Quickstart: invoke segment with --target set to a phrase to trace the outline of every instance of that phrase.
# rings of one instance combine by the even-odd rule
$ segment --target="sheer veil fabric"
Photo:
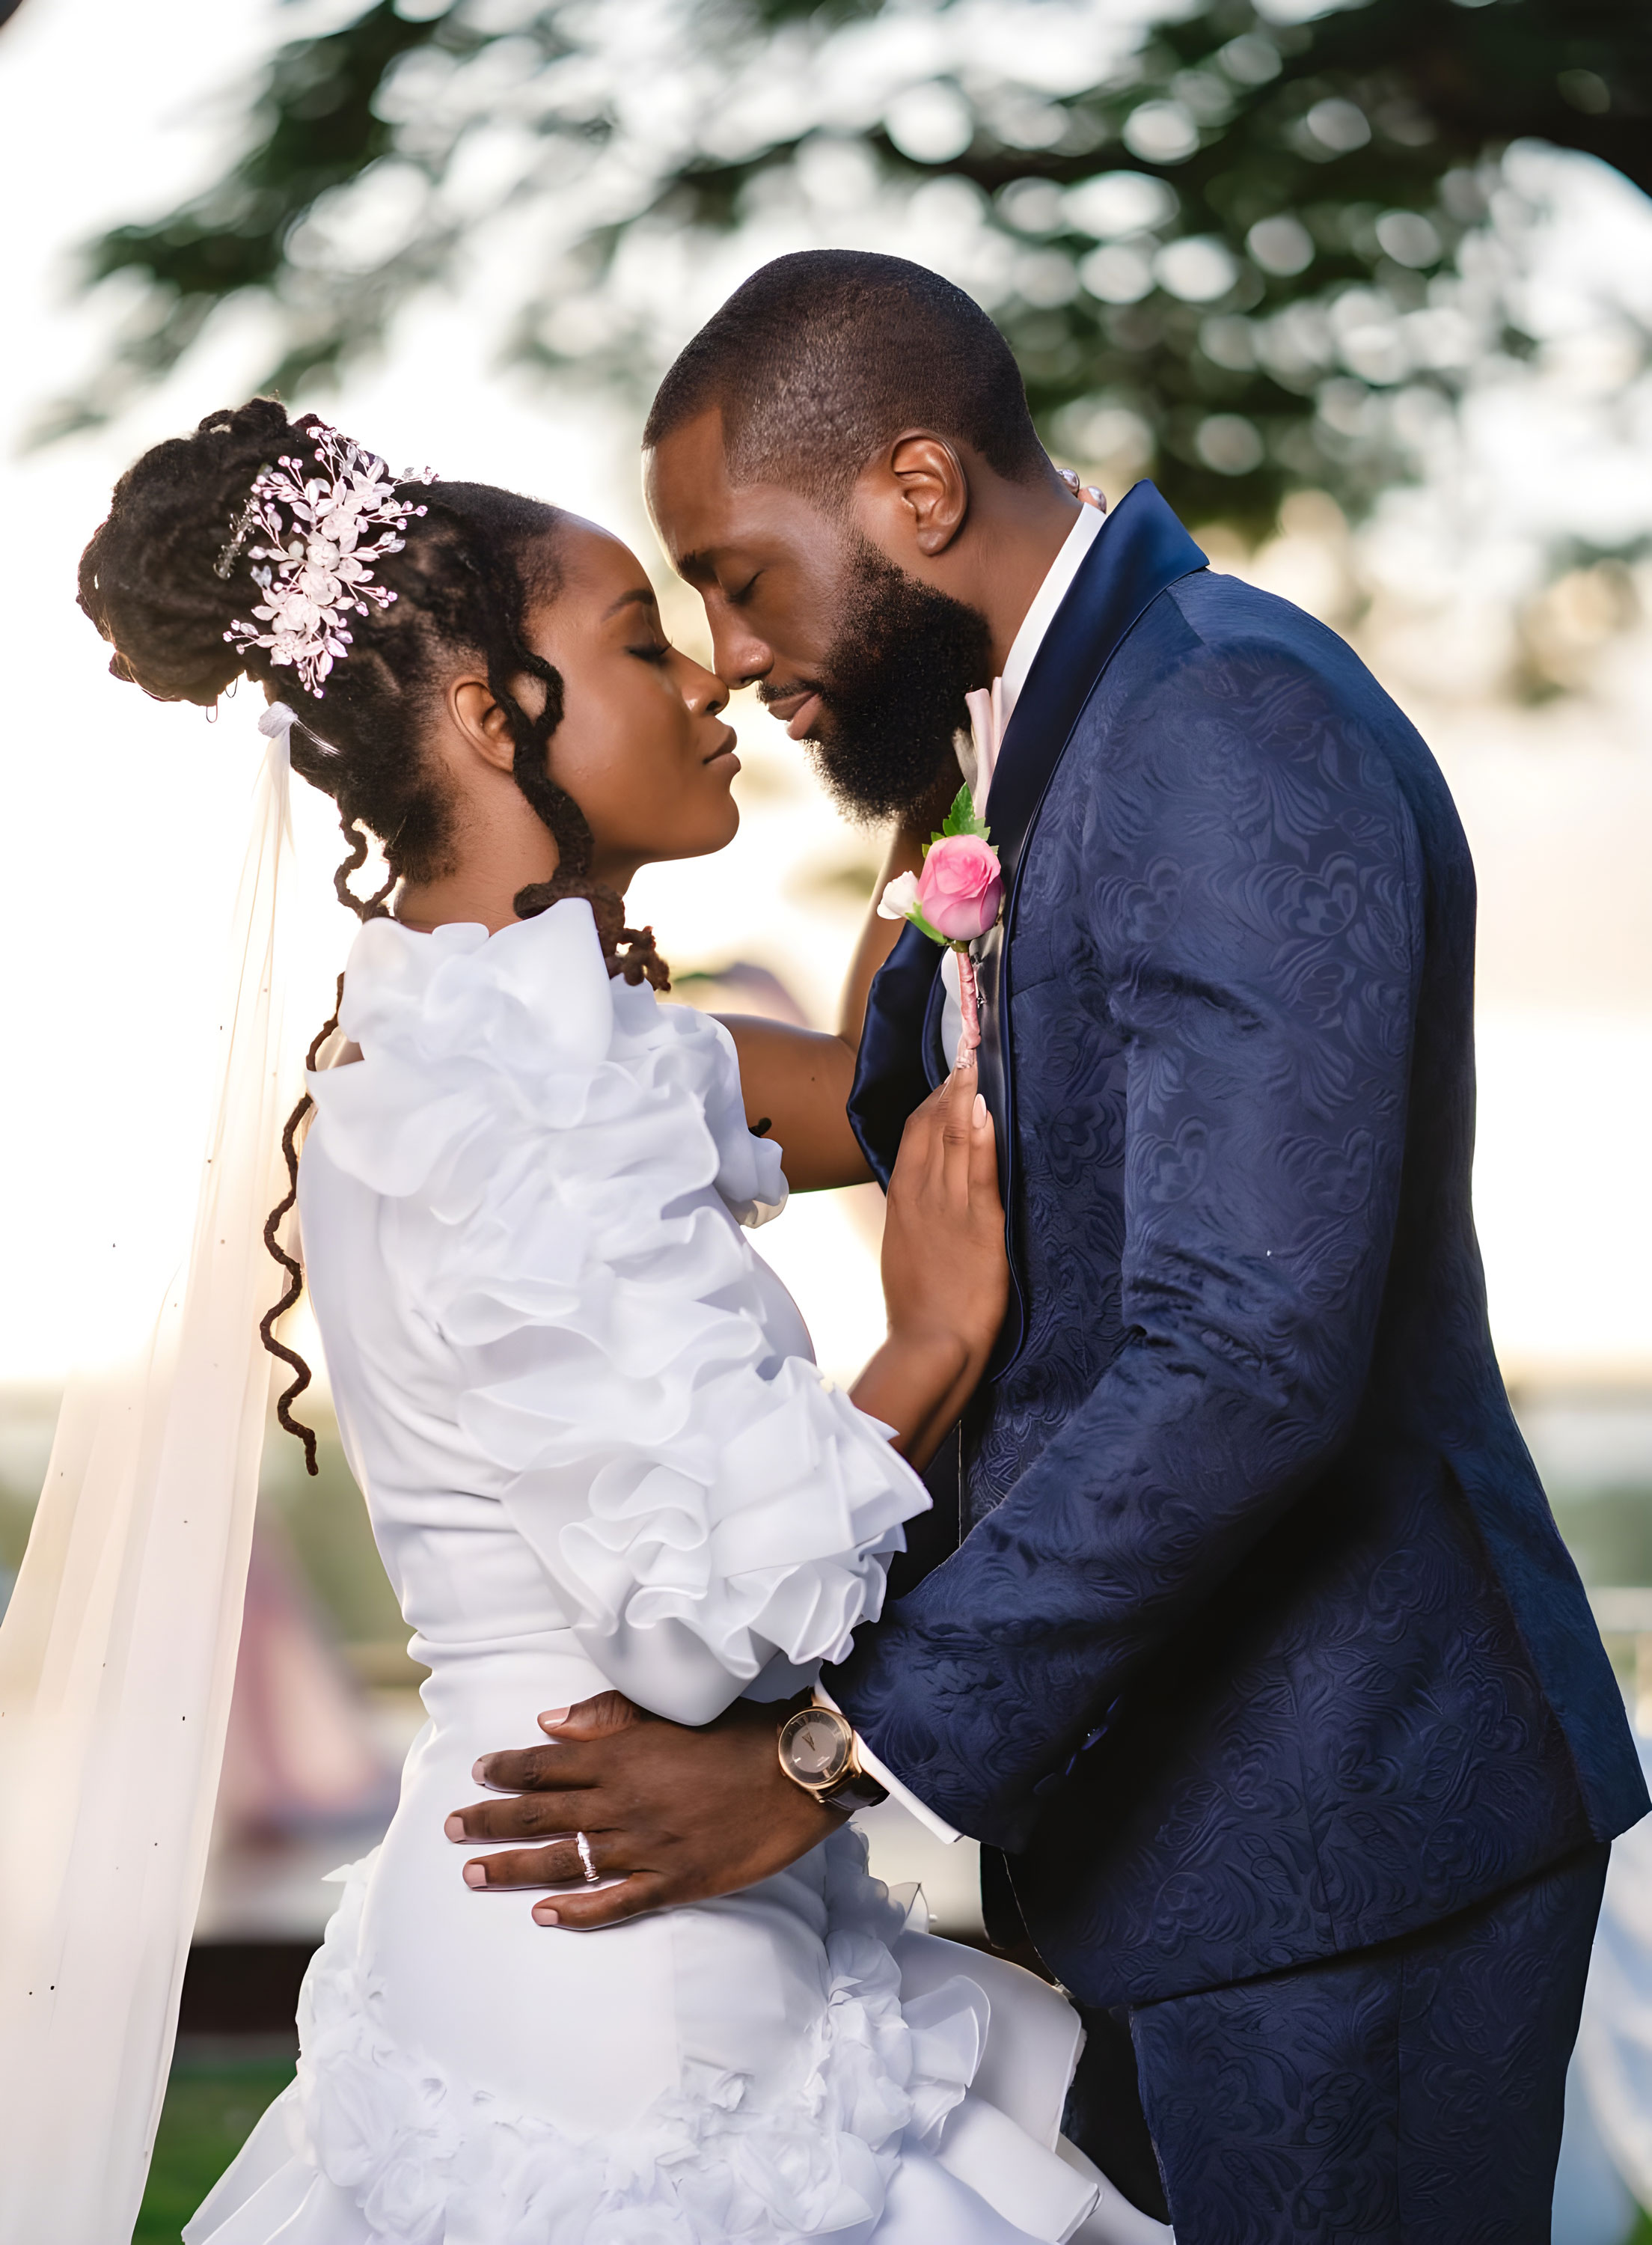
[[[269,710],[259,723],[268,742],[235,910],[215,1099],[187,1263],[166,1295],[146,1346],[130,1365],[75,1380],[66,1393],[33,1532],[0,1634],[0,2098],[7,2147],[0,2169],[0,2236],[66,2245],[111,2245],[129,2236],[139,2211],[174,2038],[181,1980],[204,1875],[235,1663],[271,1371],[256,1328],[280,1287],[261,1227],[286,1184],[280,1133],[301,1086],[301,1052],[288,1048],[279,962],[293,868],[286,714]]]

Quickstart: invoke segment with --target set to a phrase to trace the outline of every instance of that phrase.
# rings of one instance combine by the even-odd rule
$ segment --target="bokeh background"
[[[1052,451],[1117,497],[1151,473],[1222,567],[1287,595],[1346,634],[1433,743],[1459,804],[1480,877],[1477,1203],[1499,1349],[1520,1418],[1632,1689],[1635,1642],[1652,1640],[1652,29],[1639,0],[25,0],[0,19],[0,262],[10,345],[0,356],[0,626],[5,657],[0,1172],[9,1186],[0,1324],[0,1598],[25,1542],[65,1373],[127,1346],[152,1314],[193,1205],[227,923],[258,758],[252,707],[229,702],[216,722],[118,687],[72,599],[75,560],[122,466],[146,444],[271,383],[392,458],[532,490],[620,529],[654,574],[676,635],[701,645],[697,606],[666,573],[640,506],[635,442],[651,383],[697,323],[764,257],[816,242],[892,248],[940,268],[977,295],[1010,334]],[[145,2235],[170,2236],[288,2063],[292,1984],[327,1912],[323,1871],[373,1842],[419,1711],[402,1629],[334,1439],[313,1482],[288,1441],[270,1444],[220,1829]],[[776,725],[740,696],[741,835],[721,862],[646,872],[635,897],[679,972],[678,999],[827,1023],[877,859],[877,838],[842,824]],[[829,1369],[852,1373],[880,1333],[876,1191],[800,1199],[759,1242],[801,1300]],[[328,811],[301,804],[303,986],[320,1015],[353,926],[332,901]],[[874,1841],[890,1878],[921,1876],[944,1925],[975,1923],[969,1851],[928,1855],[892,1816]],[[1597,2174],[1588,2240],[1629,2234],[1630,2198]]]

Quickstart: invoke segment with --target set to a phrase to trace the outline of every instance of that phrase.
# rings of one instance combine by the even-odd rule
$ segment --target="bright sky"
[[[74,565],[118,472],[144,444],[244,394],[253,363],[247,327],[234,323],[118,430],[24,458],[10,451],[36,408],[87,365],[106,315],[69,302],[64,253],[101,224],[159,208],[200,177],[223,125],[214,98],[301,15],[254,0],[28,0],[0,36],[0,205],[13,215],[0,246],[12,347],[0,364],[0,621],[7,670],[0,1040],[12,1061],[0,1154],[8,1188],[7,1286],[0,1303],[0,1381],[48,1380],[132,1326],[186,1223],[204,1122],[209,1038],[258,749],[246,700],[214,727],[192,710],[150,704],[104,674],[104,649],[73,605]],[[1640,1151],[1652,1090],[1652,769],[1646,677],[1624,670],[1598,700],[1550,716],[1445,704],[1425,662],[1405,671],[1397,655],[1395,682],[1441,749],[1479,859],[1484,899],[1480,1205],[1500,1338],[1511,1361],[1652,1367],[1652,1200]],[[658,570],[637,501],[633,431],[598,410],[555,405],[495,373],[466,308],[439,301],[409,326],[389,367],[356,376],[327,410],[389,458],[536,490],[620,528]],[[869,855],[823,806],[769,719],[742,717],[744,831],[727,859],[644,876],[636,900],[679,965],[756,957],[775,965],[823,1019],[853,932],[854,906],[823,878]],[[762,1238],[814,1324],[823,1363],[850,1370],[877,1327],[875,1277],[863,1230],[841,1204],[802,1204]],[[1502,505],[1571,478],[1603,516],[1627,505],[1626,430],[1601,440],[1584,386],[1569,390],[1567,422],[1492,410],[1479,437],[1479,478]],[[1559,261],[1586,290],[1595,267],[1652,248],[1652,223],[1615,188],[1574,222]],[[1441,539],[1438,505],[1397,515],[1391,572],[1402,584],[1426,562],[1459,593],[1490,583],[1485,546]],[[332,853],[324,805],[301,820],[310,857],[312,973],[323,987],[351,932],[327,891]],[[1300,538],[1263,559],[1287,590],[1325,558]],[[1544,481],[1542,449],[1568,465]]]

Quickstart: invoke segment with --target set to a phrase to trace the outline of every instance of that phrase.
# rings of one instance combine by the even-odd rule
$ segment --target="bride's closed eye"
[[[628,646],[626,651],[637,659],[662,668],[668,660],[673,650],[668,643],[661,640]]]

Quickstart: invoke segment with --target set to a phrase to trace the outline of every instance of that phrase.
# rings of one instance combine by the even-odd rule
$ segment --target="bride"
[[[982,1373],[1006,1286],[990,1120],[962,1070],[911,1124],[890,1192],[884,1269],[890,1335],[848,1395],[820,1377],[797,1310],[741,1231],[797,1188],[862,1174],[835,1086],[845,1048],[760,1022],[727,1028],[656,997],[668,980],[650,932],[626,926],[624,890],[643,863],[714,853],[736,831],[724,687],[664,638],[645,572],[615,539],[546,505],[476,484],[403,478],[317,421],[259,399],[147,454],[126,474],[82,563],[81,599],[125,676],[154,695],[209,705],[243,673],[275,702],[295,770],[336,801],[355,869],[377,835],[392,880],[362,912],[295,1178],[302,1250],[347,1453],[429,1681],[396,1814],[381,1849],[353,1869],[302,1993],[299,2072],[186,2230],[189,2245],[1005,2245],[1102,2235],[1095,2174],[1057,2134],[1080,2033],[1065,2000],[1015,1966],[931,1937],[867,1875],[863,1841],[841,1814],[816,1850],[743,1893],[591,1934],[538,1928],[517,1898],[469,1891],[443,1822],[480,1752],[518,1731],[523,1708],[563,1706],[612,1687],[680,1724],[707,1723],[741,1697],[777,1729],[879,1602],[904,1523],[927,1505],[920,1469]],[[576,1835],[584,1877],[601,1880],[601,1835]]]

